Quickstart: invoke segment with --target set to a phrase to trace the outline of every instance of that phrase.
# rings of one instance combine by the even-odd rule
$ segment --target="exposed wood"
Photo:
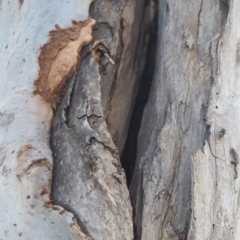
[[[39,59],[39,75],[38,80],[35,81],[36,89],[35,94],[39,94],[43,97],[45,101],[49,102],[49,101],[53,104],[60,100],[62,96],[61,95],[63,90],[74,71],[77,65],[80,51],[83,46],[90,43],[92,39],[92,28],[95,23],[94,19],[89,19],[84,22],[80,21],[80,22],[73,21],[72,26],[66,29],[62,29],[57,25],[54,26],[57,28],[49,33],[49,41],[41,47]]]
[[[152,0],[106,0],[93,2],[89,0],[59,1],[0,0],[0,147],[0,240],[16,239],[63,240],[69,239],[102,240],[199,240],[240,239],[239,172],[239,161],[240,147],[238,138],[240,117],[239,71],[240,53],[240,0],[161,0],[157,2]],[[123,151],[128,131],[130,119],[144,66],[153,68],[153,61],[146,62],[147,50],[152,22],[158,16],[157,56],[153,82],[141,123],[136,153],[134,148],[132,156],[137,155],[137,159],[130,159],[129,172],[135,166],[133,178],[128,191],[124,170],[119,159]]]

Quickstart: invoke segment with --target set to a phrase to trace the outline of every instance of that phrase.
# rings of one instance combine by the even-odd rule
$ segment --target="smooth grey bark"
[[[69,239],[86,239],[80,228],[73,220],[73,214],[58,206],[54,206],[50,200],[53,160],[49,142],[51,125],[53,116],[52,106],[54,103],[53,99],[66,78],[76,67],[80,49],[92,41],[92,28],[95,22],[87,16],[91,0],[61,1],[56,0],[50,1],[21,1],[9,0],[0,2],[0,83],[0,208],[0,239],[48,240],[53,239],[64,240]]]

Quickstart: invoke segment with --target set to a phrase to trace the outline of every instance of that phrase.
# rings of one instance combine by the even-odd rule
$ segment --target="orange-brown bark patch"
[[[64,209],[60,211],[59,214],[62,215],[66,213],[66,210]]]
[[[26,171],[28,171],[34,168],[43,167],[45,167],[49,169],[50,171],[51,169],[51,165],[47,159],[36,159],[38,160],[34,160],[31,165],[30,165]]]
[[[57,25],[54,27],[57,28],[49,33],[50,38],[49,42],[44,45],[41,49],[39,59],[39,67],[40,65],[39,75],[38,79],[35,81],[36,89],[35,93],[41,95],[45,100],[45,101],[53,103],[58,102],[61,96],[61,93],[66,85],[67,81],[72,75],[76,67],[78,60],[79,52],[83,46],[89,44],[92,39],[92,28],[95,23],[95,20],[89,18],[89,19],[83,22],[79,22],[73,21],[71,27],[67,29],[62,29]]]
[[[23,153],[29,152],[28,151],[33,149],[33,146],[30,144],[28,144],[24,146],[18,151],[17,155],[18,159]]]
[[[29,166],[27,161],[23,161],[26,160],[20,157],[21,158],[18,158],[19,163],[18,166],[18,173],[17,175],[19,179],[26,174],[32,173],[30,172],[34,170],[34,169],[43,167],[50,171],[51,171],[52,166],[51,165],[47,159],[41,159],[33,160],[31,164]]]
[[[43,187],[41,193],[40,191],[40,196],[42,196],[50,193],[49,192],[46,188]]]
[[[72,223],[71,222],[70,226],[73,230],[77,231],[79,236],[83,238],[87,237],[86,236],[80,229],[76,224]]]
[[[44,202],[44,207],[47,208],[52,208],[53,206],[53,201],[52,200],[48,200],[50,201]]]

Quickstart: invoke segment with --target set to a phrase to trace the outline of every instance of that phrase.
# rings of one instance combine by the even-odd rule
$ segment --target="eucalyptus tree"
[[[65,0],[59,1],[1,0],[0,5],[0,171],[0,239],[48,239],[143,240],[200,239],[240,239],[239,207],[239,163],[238,154],[240,150],[238,133],[240,129],[239,93],[240,31],[238,25],[240,21],[240,2],[236,0],[137,0]]]

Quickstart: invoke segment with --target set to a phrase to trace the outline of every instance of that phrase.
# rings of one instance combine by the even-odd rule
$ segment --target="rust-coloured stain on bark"
[[[62,215],[66,213],[66,210],[64,209],[60,211],[59,214]]]
[[[32,150],[34,149],[32,145],[30,144],[28,144],[24,146],[18,151],[17,156],[18,159],[22,154]]]
[[[41,49],[39,60],[39,67],[40,65],[39,75],[38,79],[35,81],[36,89],[35,93],[40,95],[48,102],[55,103],[59,101],[61,96],[61,93],[66,85],[67,80],[71,77],[76,67],[78,60],[79,52],[83,46],[89,44],[92,39],[92,28],[95,23],[95,20],[89,18],[87,21],[81,22],[72,21],[72,27],[66,29],[62,29],[57,25],[54,27],[57,28],[49,33],[50,38],[49,42],[44,45]]]
[[[50,201],[44,202],[44,207],[47,208],[52,208],[53,206],[53,201],[52,200],[48,200]]]
[[[76,231],[77,231],[79,236],[83,238],[86,238],[86,236],[80,229],[76,224],[72,223],[70,224],[70,228],[71,228]]]

